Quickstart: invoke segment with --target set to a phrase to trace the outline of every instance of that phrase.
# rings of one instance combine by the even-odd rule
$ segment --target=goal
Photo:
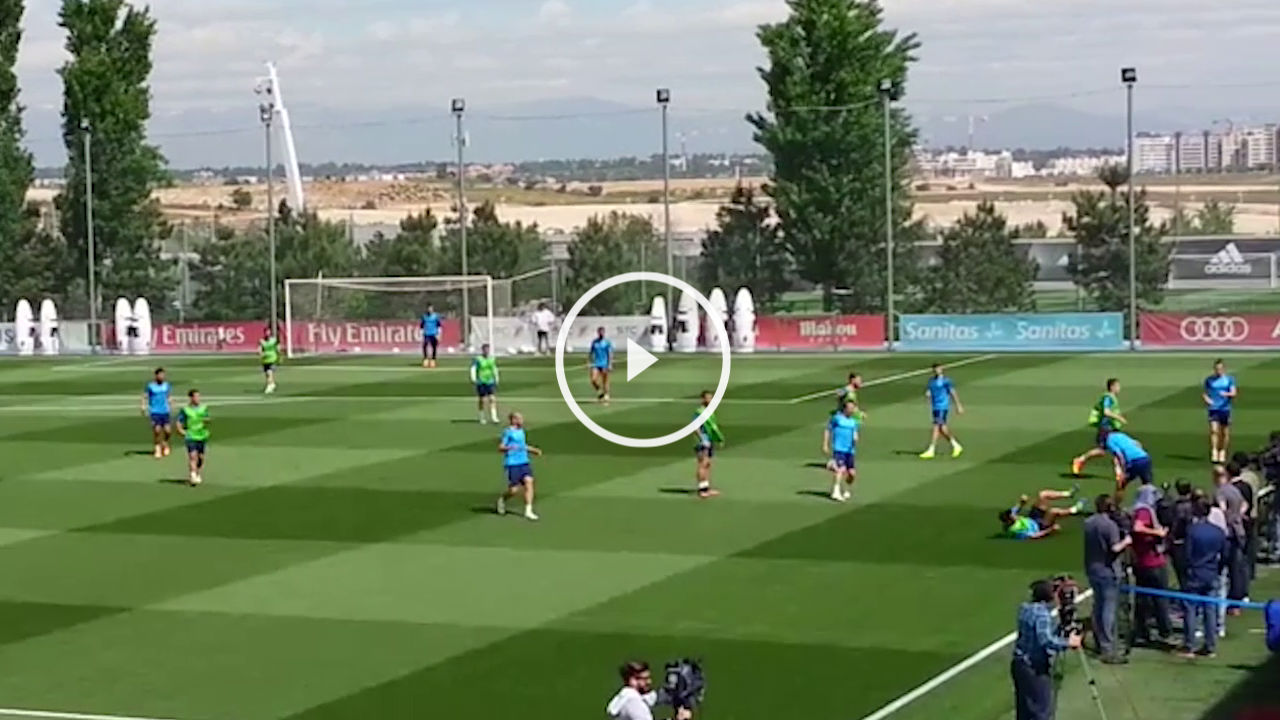
[[[429,305],[441,316],[440,351],[444,353],[472,352],[481,343],[492,343],[494,281],[487,275],[464,276],[335,278],[323,277],[285,280],[284,289],[284,331],[282,340],[288,357],[319,354],[352,353],[415,353],[421,350],[422,338],[419,319]],[[464,328],[470,328],[469,336],[464,336]]]

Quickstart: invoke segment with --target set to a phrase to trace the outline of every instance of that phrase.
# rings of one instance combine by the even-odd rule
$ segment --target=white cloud
[[[566,25],[569,21],[572,15],[572,11],[568,4],[562,0],[545,0],[538,9],[537,18],[540,23],[545,25],[560,26]]]

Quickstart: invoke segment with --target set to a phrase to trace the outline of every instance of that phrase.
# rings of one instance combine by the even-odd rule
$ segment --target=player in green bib
[[[1003,536],[1019,540],[1038,540],[1056,533],[1060,528],[1058,521],[1063,518],[1084,513],[1087,506],[1086,501],[1081,500],[1068,508],[1055,507],[1051,504],[1056,500],[1070,499],[1078,493],[1078,486],[1066,491],[1043,490],[1039,493],[1035,504],[1026,512],[1030,499],[1027,495],[1021,496],[1017,505],[999,513]]]
[[[695,447],[697,495],[702,498],[718,497],[719,491],[712,488],[711,481],[711,469],[716,445],[723,447],[725,439],[714,414],[709,414],[697,430]],[[695,418],[710,406],[713,396],[710,391],[703,391],[701,395],[701,405],[695,414]]]
[[[184,436],[188,457],[189,476],[188,484],[194,487],[203,483],[202,474],[207,444],[210,434],[208,427],[209,417],[209,408],[201,403],[198,389],[193,389],[188,392],[189,404],[181,408],[178,414],[177,426],[179,433]]]
[[[482,425],[491,420],[495,424],[499,423],[498,411],[496,403],[496,390],[499,380],[499,373],[496,360],[493,356],[489,343],[481,346],[481,354],[473,359],[470,369],[471,381],[475,387],[478,399],[479,420]]]
[[[1091,409],[1089,417],[1089,426],[1095,429],[1095,446],[1072,460],[1071,471],[1074,476],[1080,476],[1087,462],[1092,459],[1109,456],[1105,446],[1106,437],[1112,430],[1120,430],[1127,422],[1120,411],[1118,396],[1120,389],[1119,379],[1110,378],[1106,381],[1105,392]]]
[[[263,337],[259,344],[260,359],[266,380],[265,393],[270,394],[276,390],[275,371],[280,359],[279,339],[272,333],[271,327],[267,327],[264,331]]]

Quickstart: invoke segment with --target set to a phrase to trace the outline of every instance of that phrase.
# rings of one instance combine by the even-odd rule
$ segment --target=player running
[[[863,412],[859,403],[858,392],[863,387],[863,381],[861,376],[857,371],[849,373],[847,384],[839,389],[836,394],[837,404],[835,410],[838,413],[842,411],[846,402],[852,402],[855,406],[855,416],[860,420],[865,420],[866,414]]]
[[[1213,365],[1213,374],[1204,380],[1202,398],[1207,407],[1211,453],[1211,463],[1226,463],[1229,449],[1232,404],[1238,393],[1236,381],[1233,376],[1226,373],[1224,360],[1218,358]]]
[[[852,496],[852,487],[856,479],[856,446],[860,422],[857,416],[857,407],[855,401],[847,400],[840,411],[832,415],[825,432],[822,447],[824,454],[830,454],[834,477],[831,498],[838,502],[847,502]]]
[[[1038,493],[1036,502],[1025,515],[1023,513],[1030,501],[1028,495],[1022,495],[1016,505],[999,513],[1003,534],[1008,537],[1019,540],[1036,540],[1045,538],[1061,530],[1058,521],[1063,518],[1085,513],[1088,503],[1082,499],[1069,508],[1053,507],[1052,501],[1073,498],[1078,492],[1079,486],[1067,491],[1043,490]]]
[[[607,330],[603,327],[598,327],[597,336],[592,342],[589,351],[589,375],[592,386],[597,393],[597,399],[601,402],[607,404],[610,399],[610,374],[612,370],[614,357],[613,344],[605,336]]]
[[[149,416],[153,433],[154,453],[155,458],[167,457],[170,453],[169,443],[172,429],[171,422],[172,410],[171,397],[171,385],[167,380],[164,368],[156,368],[153,380],[146,385],[143,396],[142,411]]]
[[[958,414],[963,414],[964,410],[952,381],[945,375],[943,366],[936,363],[932,365],[933,377],[929,380],[925,393],[931,403],[932,417],[932,433],[929,448],[919,457],[926,460],[935,458],[937,444],[940,437],[947,439],[952,448],[952,458],[959,457],[963,452],[963,448],[949,428],[948,417],[953,401]]]
[[[276,368],[280,360],[279,341],[269,326],[264,331],[263,337],[259,344],[260,359],[266,382],[264,394],[272,394],[276,389]]]
[[[713,413],[708,415],[697,431],[697,443],[695,447],[697,495],[704,499],[720,495],[718,490],[711,488],[711,470],[716,445],[724,446],[725,438],[718,425],[718,422]],[[701,394],[701,406],[695,414],[695,418],[711,404],[713,393],[705,390]]]
[[[499,373],[496,360],[492,355],[490,345],[486,343],[481,346],[481,354],[473,359],[470,369],[471,380],[476,390],[478,400],[479,422],[483,425],[491,419],[496,425],[499,421],[496,400],[496,391],[499,380]],[[488,410],[488,416],[486,416],[486,405]]]
[[[534,513],[535,482],[529,458],[530,454],[541,457],[542,451],[538,448],[528,445],[523,416],[516,411],[509,416],[510,426],[504,430],[498,448],[504,455],[504,468],[507,485],[506,489],[497,501],[497,515],[506,515],[506,500],[522,492],[525,500],[524,518],[531,521],[536,521],[540,518]]]
[[[1106,381],[1105,392],[1090,411],[1089,425],[1096,429],[1095,446],[1083,454],[1073,459],[1071,465],[1071,471],[1074,476],[1081,476],[1084,467],[1091,459],[1106,456],[1105,439],[1108,433],[1122,428],[1127,422],[1119,409],[1118,395],[1120,391],[1120,384],[1117,378],[1110,378]]]
[[[420,322],[423,338],[422,352],[423,356],[422,367],[427,368],[434,368],[437,364],[437,357],[441,324],[441,318],[435,311],[433,305],[427,305],[426,312],[421,315]]]
[[[207,444],[210,434],[207,425],[209,418],[208,406],[201,404],[199,390],[193,389],[188,392],[189,404],[181,408],[178,415],[177,430],[184,437],[188,458],[189,479],[188,484],[193,487],[200,485],[203,481],[202,474]]]
[[[1104,443],[1107,451],[1113,456],[1116,474],[1117,496],[1121,495],[1126,487],[1135,480],[1139,480],[1144,485],[1153,483],[1154,479],[1151,457],[1141,443],[1126,433],[1117,430],[1107,434]]]

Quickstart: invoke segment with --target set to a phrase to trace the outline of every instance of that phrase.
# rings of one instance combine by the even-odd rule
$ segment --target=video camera
[[[1052,578],[1053,593],[1056,600],[1059,622],[1059,634],[1064,637],[1081,632],[1081,624],[1077,616],[1077,606],[1079,591],[1079,586],[1069,574],[1061,574]]]
[[[705,681],[702,668],[697,661],[689,659],[679,659],[665,664],[665,677],[662,689],[662,694],[671,706],[680,709],[692,710],[702,703],[705,691]]]

